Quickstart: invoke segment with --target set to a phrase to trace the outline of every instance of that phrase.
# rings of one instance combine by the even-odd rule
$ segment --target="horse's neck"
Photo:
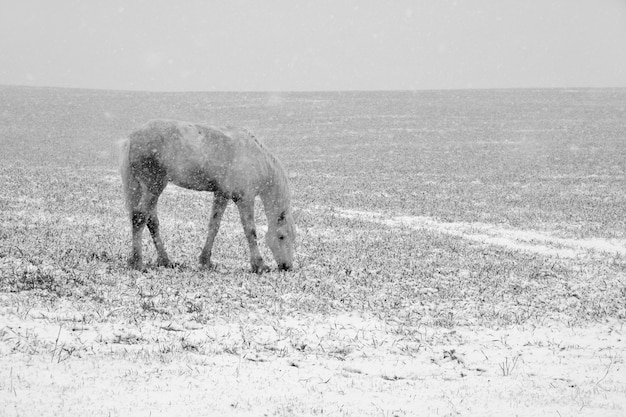
[[[261,198],[269,225],[273,225],[278,218],[280,214],[288,209],[290,205],[290,200],[289,189],[287,185],[283,183],[284,179],[280,178],[275,178],[268,187],[259,194]]]

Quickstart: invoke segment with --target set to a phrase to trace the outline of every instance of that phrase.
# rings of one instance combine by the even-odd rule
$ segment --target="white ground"
[[[0,416],[47,415],[167,416],[172,415],[369,415],[373,416],[414,415],[520,415],[585,415],[622,416],[626,414],[626,370],[624,366],[625,339],[623,323],[613,322],[582,328],[569,328],[562,324],[495,329],[464,327],[451,331],[439,328],[408,328],[354,315],[331,317],[295,317],[269,323],[252,313],[235,323],[160,322],[83,324],[85,313],[73,310],[69,304],[52,312],[38,311],[19,312],[8,306],[10,295],[3,295],[0,325]]]

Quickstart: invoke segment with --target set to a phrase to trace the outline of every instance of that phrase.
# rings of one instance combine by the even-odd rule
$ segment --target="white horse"
[[[214,192],[214,198],[207,239],[200,256],[200,264],[210,268],[212,247],[224,212],[229,200],[233,200],[238,208],[245,235],[249,245],[252,271],[260,274],[270,269],[265,264],[258,249],[254,218],[254,200],[258,194],[263,203],[268,223],[266,242],[271,250],[280,270],[289,270],[293,267],[294,247],[296,232],[291,206],[291,193],[285,172],[280,163],[254,136],[245,130],[234,128],[217,128],[199,124],[170,120],[152,120],[130,134],[122,146],[121,172],[123,187],[132,228],[132,250],[128,261],[130,266],[137,269],[142,269],[141,239],[144,226],[148,227],[157,250],[157,265],[167,266],[171,264],[159,234],[159,221],[157,215],[158,198],[169,182],[188,189]]]

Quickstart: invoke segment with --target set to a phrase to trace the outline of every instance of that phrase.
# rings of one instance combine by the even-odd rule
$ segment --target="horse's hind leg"
[[[150,186],[146,187],[146,189],[140,205],[140,210],[144,213],[146,213],[146,223],[149,230],[155,246],[157,254],[157,265],[169,267],[171,263],[165,250],[163,242],[160,236],[159,221],[157,214],[157,207],[158,199],[167,184],[165,178],[157,180]]]
[[[169,266],[170,262],[164,247],[159,231],[159,222],[156,207],[159,196],[166,184],[164,181],[157,184],[153,184],[149,186],[144,183],[141,184],[141,197],[138,203],[132,206],[131,212],[132,234],[132,250],[129,265],[138,270],[142,267],[141,244],[144,225],[147,226],[151,234],[157,253],[157,265],[162,266]]]
[[[250,200],[241,198],[235,202],[239,210],[241,220],[246,238],[248,242],[250,251],[250,259],[252,271],[259,274],[269,271],[269,269],[264,262],[258,248],[256,230],[254,220],[254,199]]]
[[[142,199],[143,194],[142,189],[143,188],[137,180],[133,179],[127,190],[126,202],[130,217],[132,233],[132,237],[131,252],[128,261],[129,266],[134,269],[140,269],[143,267],[142,258],[142,246],[141,246],[143,231],[146,221],[146,217],[138,208]]]
[[[142,242],[143,230],[147,222],[148,214],[143,208],[144,206],[143,202],[145,198],[145,190],[140,196],[140,200],[132,205],[130,211],[132,231],[132,243],[131,254],[128,261],[129,265],[130,266],[135,269],[140,269],[143,267],[142,256]],[[141,188],[146,188],[142,186]]]
[[[209,230],[207,238],[199,259],[201,265],[205,267],[211,267],[211,256],[213,243],[218,232],[223,215],[229,200],[230,199],[217,191],[214,196],[213,204],[209,226]]]
[[[156,201],[154,208],[148,217],[147,222],[147,226],[151,234],[157,253],[157,265],[168,267],[172,265],[167,254],[165,250],[164,245],[160,236],[159,227],[159,222],[156,210]]]

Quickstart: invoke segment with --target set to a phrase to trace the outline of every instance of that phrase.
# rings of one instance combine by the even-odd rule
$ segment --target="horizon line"
[[[593,87],[589,86],[555,87],[535,87],[531,86],[523,87],[471,87],[437,88],[395,89],[348,89],[342,90],[338,89],[326,90],[155,90],[133,89],[90,87],[75,87],[44,85],[12,84],[8,84],[0,83],[0,88],[48,89],[69,90],[78,90],[89,91],[138,93],[165,94],[213,93],[220,94],[230,93],[247,94],[298,94],[309,93],[313,94],[318,93],[364,93],[409,92],[458,91],[508,91],[531,90],[561,90],[568,91],[584,90],[588,91],[595,90],[626,90],[626,86],[613,86]]]

